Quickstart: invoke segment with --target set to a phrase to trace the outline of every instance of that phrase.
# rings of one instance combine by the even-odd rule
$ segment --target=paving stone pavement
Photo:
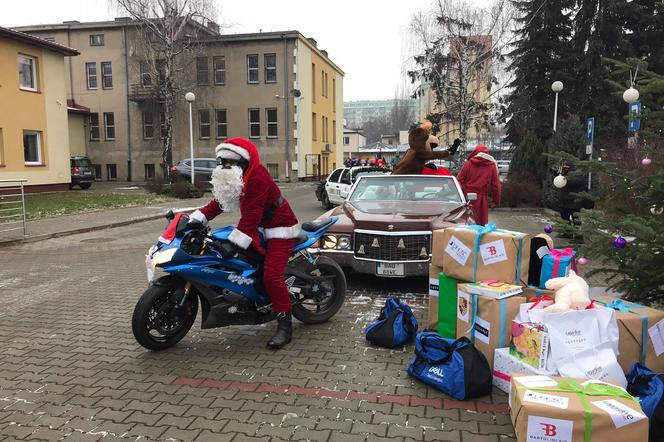
[[[0,440],[110,441],[114,440],[253,441],[305,440],[326,441],[504,441],[515,440],[506,405],[507,396],[497,391],[476,401],[458,402],[408,377],[406,367],[413,355],[412,344],[391,351],[370,346],[361,334],[365,326],[377,315],[387,293],[366,287],[350,294],[341,312],[328,323],[310,327],[296,322],[293,342],[277,353],[264,347],[275,325],[241,326],[201,331],[195,328],[175,348],[153,353],[138,346],[131,333],[130,319],[136,300],[145,287],[144,253],[164,224],[161,220],[134,225],[3,248],[0,255],[0,344]],[[412,306],[419,320],[426,316],[425,296],[401,291],[396,283],[394,290]]]

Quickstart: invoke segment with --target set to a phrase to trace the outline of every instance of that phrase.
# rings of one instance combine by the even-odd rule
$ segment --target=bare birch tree
[[[147,91],[153,94],[154,101],[163,113],[163,120],[158,116],[162,141],[162,160],[168,170],[172,164],[172,143],[173,137],[172,128],[176,104],[183,99],[184,90],[195,83],[197,79],[193,78],[191,64],[199,39],[217,33],[219,27],[206,25],[216,16],[213,0],[112,0],[136,22],[134,44],[135,50],[141,61],[141,74],[140,84]]]
[[[408,73],[412,81],[418,83],[414,96],[422,96],[431,92],[434,104],[432,112],[427,116],[434,124],[435,131],[447,138],[450,134],[460,138],[464,146],[470,129],[474,128],[478,134],[490,132],[496,120],[498,98],[510,82],[505,73],[505,54],[509,48],[514,15],[509,0],[496,0],[490,9],[477,8],[463,0],[438,0],[434,11],[414,13],[411,22],[411,31],[420,49],[414,59],[416,67]]]

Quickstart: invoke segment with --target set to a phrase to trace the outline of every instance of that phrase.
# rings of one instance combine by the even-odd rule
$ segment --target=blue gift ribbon
[[[624,313],[631,313],[639,315],[642,320],[642,333],[641,356],[640,361],[642,365],[646,365],[647,336],[648,316],[640,312],[631,310],[637,308],[648,308],[642,305],[621,300],[622,299],[615,299],[610,303],[597,299],[596,301],[608,308]]]
[[[506,298],[498,299],[499,303],[500,327],[499,343],[498,348],[503,348],[505,343],[506,314]],[[468,331],[470,334],[470,340],[473,345],[475,342],[475,324],[477,316],[478,294],[472,294],[473,298],[472,319],[470,327]]]
[[[518,240],[517,271],[514,283],[520,285],[522,266],[522,258],[523,240],[526,234],[502,229],[497,229],[495,223],[490,223],[485,226],[475,225],[464,226],[460,228],[472,230],[477,232],[474,248],[473,279],[473,281],[477,281],[477,269],[479,257],[479,249],[482,236],[486,233],[490,232],[507,233],[515,236]]]

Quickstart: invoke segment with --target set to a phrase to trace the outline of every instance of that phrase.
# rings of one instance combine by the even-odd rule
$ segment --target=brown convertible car
[[[379,175],[361,177],[353,186],[343,204],[327,212],[323,216],[338,216],[338,220],[326,233],[318,245],[320,252],[334,259],[343,267],[351,268],[358,272],[387,277],[419,276],[428,274],[428,266],[431,255],[432,231],[457,224],[474,224],[472,212],[455,178],[451,176],[419,175]],[[475,194],[469,194],[469,201],[475,198]]]

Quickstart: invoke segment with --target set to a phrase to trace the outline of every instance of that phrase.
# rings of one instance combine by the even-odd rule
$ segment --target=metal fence
[[[0,239],[12,235],[9,232],[23,231],[23,236],[28,236],[27,230],[25,204],[24,184],[27,180],[22,179],[18,180],[0,180]]]

